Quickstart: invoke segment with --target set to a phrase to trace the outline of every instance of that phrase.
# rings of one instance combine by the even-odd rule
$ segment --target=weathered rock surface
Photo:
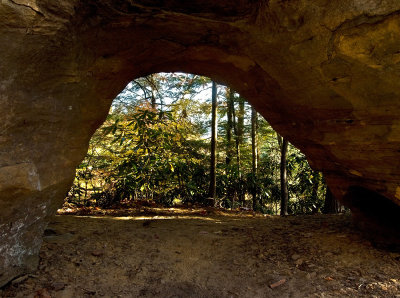
[[[398,238],[400,206],[400,100],[400,2],[396,0],[344,0],[338,1],[316,0],[258,0],[213,1],[113,0],[86,1],[72,0],[3,0],[0,5],[0,108],[2,117],[0,121],[0,285],[35,266],[43,232],[48,218],[60,204],[73,178],[75,168],[84,156],[91,135],[104,119],[113,99],[131,79],[154,72],[181,71],[203,74],[230,85],[248,99],[274,127],[307,155],[313,167],[323,171],[334,194],[346,203],[363,223],[379,223],[390,227],[375,232],[387,240]]]

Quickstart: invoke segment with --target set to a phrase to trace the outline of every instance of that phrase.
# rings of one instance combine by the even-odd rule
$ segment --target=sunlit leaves
[[[209,168],[209,137],[211,104],[210,95],[211,82],[209,78],[196,75],[176,73],[170,74],[161,73],[137,79],[131,82],[115,100],[105,123],[92,138],[86,158],[78,168],[72,196],[78,199],[100,201],[105,205],[125,200],[150,199],[169,204],[175,199],[182,201],[204,202],[207,196]],[[279,175],[280,151],[275,132],[263,118],[258,118],[260,152],[259,169],[256,178],[251,172],[250,106],[245,103],[244,110],[243,142],[241,146],[241,160],[240,173],[233,157],[230,165],[226,164],[226,124],[227,107],[224,88],[220,88],[218,111],[219,117],[217,179],[217,197],[222,206],[231,208],[232,196],[241,196],[244,200],[235,204],[242,206],[251,204],[249,194],[256,190],[260,205],[259,210],[268,213],[276,212],[275,207],[280,198]],[[290,207],[292,212],[308,213],[318,209],[321,204],[325,185],[319,173],[312,171],[303,154],[290,145],[287,163],[289,183]],[[235,93],[234,109],[239,110],[239,95]],[[313,198],[316,181],[318,181],[317,199]]]

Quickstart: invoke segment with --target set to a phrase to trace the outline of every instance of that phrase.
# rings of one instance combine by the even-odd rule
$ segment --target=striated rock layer
[[[43,230],[48,219],[61,204],[74,176],[75,168],[85,155],[90,137],[105,118],[113,99],[131,79],[155,72],[181,71],[202,74],[233,87],[252,103],[276,130],[304,152],[315,169],[322,170],[334,194],[351,208],[358,222],[372,235],[377,235],[389,245],[399,240],[400,170],[400,2],[396,0],[235,0],[231,1],[125,0],[3,0],[0,5],[0,163],[0,286],[19,274],[35,268]]]

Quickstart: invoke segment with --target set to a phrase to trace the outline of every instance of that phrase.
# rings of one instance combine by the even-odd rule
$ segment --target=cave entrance
[[[215,81],[229,85],[250,101],[260,114],[266,117],[276,130],[303,150],[318,169],[323,169],[334,194],[342,198],[351,186],[359,186],[377,193],[398,204],[399,192],[398,83],[398,17],[396,5],[383,5],[381,10],[372,0],[365,6],[360,0],[338,5],[328,1],[319,1],[313,5],[304,5],[304,1],[235,1],[235,6],[223,1],[196,1],[184,4],[180,1],[112,1],[2,1],[1,52],[5,60],[0,72],[3,109],[1,143],[1,183],[0,286],[35,267],[44,228],[62,202],[64,195],[70,186],[77,166],[85,156],[90,138],[106,117],[112,100],[130,80],[162,71],[185,71],[211,76]],[[355,195],[363,195],[362,191],[351,191]]]
[[[162,205],[168,207],[185,205],[190,207],[194,205],[257,211],[266,214],[279,214],[281,210],[281,194],[282,188],[281,173],[283,139],[255,109],[238,93],[229,87],[217,84],[205,76],[181,73],[156,73],[131,81],[114,100],[106,120],[91,139],[87,155],[77,169],[74,183],[67,197],[63,212],[79,207],[98,207],[102,208]],[[324,211],[327,188],[321,173],[311,169],[304,154],[289,143],[284,162],[287,178],[284,184],[289,197],[287,208],[289,214],[310,214]],[[213,88],[215,88],[216,106],[216,129],[215,171],[211,169],[212,147],[212,106]],[[209,189],[211,176],[215,177],[215,195],[210,195]]]

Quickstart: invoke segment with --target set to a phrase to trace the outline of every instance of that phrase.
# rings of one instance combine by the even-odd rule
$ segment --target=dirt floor
[[[376,249],[353,228],[348,215],[322,215],[287,217],[253,215],[249,213],[226,213],[202,209],[188,210],[158,208],[136,212],[113,212],[115,216],[103,215],[103,211],[91,212],[92,216],[60,215],[56,216],[46,232],[45,241],[41,250],[39,270],[34,274],[21,277],[0,291],[2,297],[187,297],[400,297],[400,254]]]

